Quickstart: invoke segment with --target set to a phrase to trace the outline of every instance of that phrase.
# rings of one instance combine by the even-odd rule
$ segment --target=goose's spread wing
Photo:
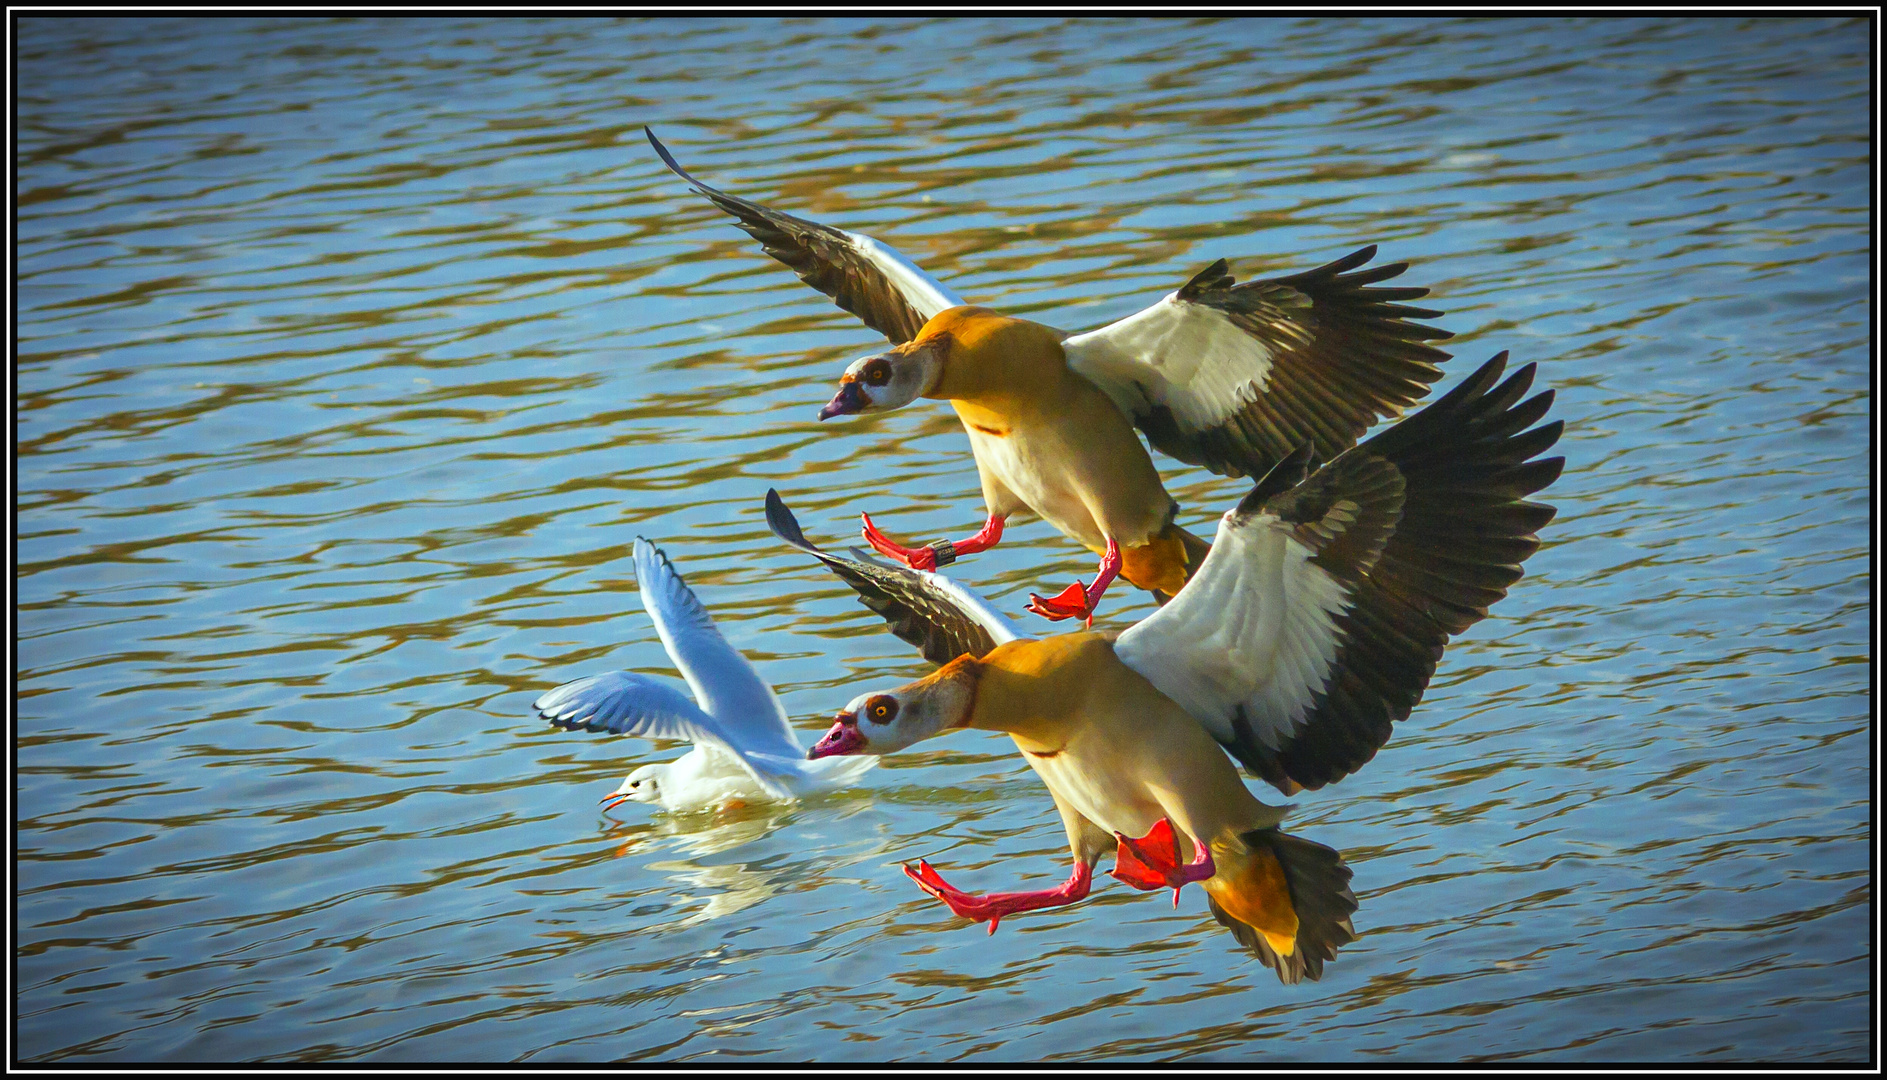
[[[745,657],[725,640],[704,608],[661,551],[639,536],[634,549],[640,595],[668,654],[693,691],[701,709],[714,718],[730,742],[739,750],[797,757],[804,753],[774,692]]]
[[[1403,273],[1406,263],[1389,264],[1349,273],[1374,257],[1374,245],[1322,267],[1283,278],[1235,284],[1222,259],[1155,304],[1125,319],[1063,341],[1070,366],[1099,385],[1163,453],[1229,476],[1259,475],[1308,440],[1322,461],[1350,448],[1377,419],[1394,416],[1426,394],[1448,354],[1422,343],[1452,335],[1407,319],[1438,317],[1439,312],[1394,303],[1427,295],[1427,289],[1367,287]]]
[[[532,705],[543,718],[562,728],[687,741],[716,748],[732,760],[739,762],[759,783],[777,797],[790,797],[791,792],[770,774],[780,771],[764,754],[751,758],[718,720],[706,713],[672,684],[627,671],[618,671],[565,683],[541,695]]]
[[[811,222],[719,191],[687,173],[646,126],[645,134],[668,168],[693,186],[719,208],[737,219],[738,226],[759,241],[764,252],[788,266],[803,280],[897,345],[910,341],[933,315],[965,301],[894,249],[870,237]]]
[[[1535,366],[1527,364],[1496,389],[1506,356],[1503,352],[1449,394],[1304,478],[1308,447],[1289,456],[1223,518],[1208,559],[1175,599],[1116,639],[1117,656],[1181,705],[1255,774],[1288,792],[1336,781],[1368,761],[1420,699],[1450,636],[1468,629],[1522,574],[1520,563],[1539,547],[1536,531],[1552,519],[1555,508],[1524,501],[1558,477],[1564,458],[1530,460],[1556,442],[1563,425],[1557,421],[1528,430],[1551,406],[1551,390],[1516,405],[1531,383]]]
[[[980,595],[945,575],[882,562],[854,549],[857,558],[849,559],[823,551],[806,540],[795,518],[774,489],[769,489],[766,502],[767,522],[777,537],[815,557],[858,592],[868,608],[882,616],[897,637],[918,647],[923,657],[941,665],[966,653],[980,657],[1000,644],[1028,636]]]

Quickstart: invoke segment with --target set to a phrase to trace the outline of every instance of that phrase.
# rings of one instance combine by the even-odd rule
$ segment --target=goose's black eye
[[[875,359],[867,364],[863,370],[864,381],[870,386],[883,386],[887,384],[891,375],[890,366],[887,362],[881,359]]]
[[[875,723],[882,725],[890,723],[896,716],[898,709],[898,704],[895,699],[883,696],[872,698],[867,707],[867,715]]]

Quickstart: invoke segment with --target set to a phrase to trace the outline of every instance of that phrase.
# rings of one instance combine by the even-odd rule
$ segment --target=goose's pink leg
[[[993,934],[1001,917],[1019,912],[1070,905],[1086,897],[1091,888],[1092,866],[1084,861],[1077,861],[1069,879],[1059,887],[1047,890],[976,895],[965,893],[949,885],[927,862],[920,860],[915,871],[908,863],[902,868],[926,893],[944,902],[957,915],[976,921],[989,921],[989,933]]]
[[[1083,618],[1085,627],[1091,628],[1094,606],[1102,594],[1119,572],[1122,561],[1117,541],[1110,536],[1093,585],[1085,587],[1078,580],[1057,596],[1046,599],[1031,593],[1028,609],[1053,621],[1076,617]]]
[[[915,569],[926,571],[934,571],[961,556],[984,551],[1000,542],[1004,527],[1005,517],[991,513],[988,517],[982,529],[962,541],[954,542],[943,540],[918,548],[907,548],[891,540],[876,528],[867,515],[861,514],[864,538],[874,549]]]
[[[1119,844],[1115,868],[1109,873],[1136,889],[1147,890],[1169,887],[1174,889],[1174,907],[1178,906],[1180,891],[1185,883],[1205,880],[1217,873],[1208,845],[1201,843],[1191,863],[1180,864],[1182,855],[1176,835],[1168,819],[1163,818],[1145,836],[1136,840],[1116,831]]]

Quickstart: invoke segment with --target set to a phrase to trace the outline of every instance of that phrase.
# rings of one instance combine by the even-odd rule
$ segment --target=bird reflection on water
[[[615,858],[635,856],[648,859],[640,868],[660,874],[674,887],[668,898],[672,910],[691,909],[684,917],[644,925],[639,933],[664,933],[712,921],[754,907],[785,889],[830,881],[835,870],[855,861],[878,863],[893,861],[889,852],[874,843],[866,850],[821,847],[818,837],[824,825],[875,809],[874,794],[855,789],[812,795],[795,803],[756,801],[682,813],[655,811],[644,821],[623,824],[607,818],[602,837],[613,844]],[[647,888],[624,894],[624,899],[651,897]],[[776,834],[789,842],[775,843]]]
[[[705,903],[680,919],[651,925],[643,931],[658,933],[710,921],[753,907],[777,892],[791,871],[781,866],[777,852],[747,861],[705,861],[759,841],[786,825],[795,815],[791,809],[777,804],[760,803],[728,806],[720,809],[684,814],[662,814],[617,847],[617,857],[646,852],[653,846],[671,850],[682,857],[657,859],[643,863],[646,869],[663,874],[678,887],[672,897],[675,908],[692,908],[705,893]]]

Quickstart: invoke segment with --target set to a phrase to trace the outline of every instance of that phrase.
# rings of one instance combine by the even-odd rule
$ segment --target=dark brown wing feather
[[[852,234],[787,214],[726,193],[701,182],[683,169],[647,127],[644,134],[669,169],[692,185],[720,209],[733,216],[741,228],[759,241],[764,252],[792,269],[807,284],[832,298],[836,304],[897,345],[913,339],[927,320],[883,273],[853,243]]]
[[[1554,396],[1550,389],[1522,402],[1536,367],[1528,363],[1496,387],[1508,355],[1504,351],[1444,397],[1343,455],[1298,487],[1266,499],[1264,509],[1298,525],[1299,536],[1331,574],[1355,585],[1351,605],[1335,620],[1340,644],[1326,685],[1294,736],[1277,751],[1245,738],[1228,748],[1258,776],[1288,791],[1292,784],[1314,789],[1348,775],[1370,759],[1421,698],[1450,636],[1468,630],[1522,575],[1521,563],[1540,546],[1536,532],[1554,518],[1555,508],[1525,500],[1558,478],[1564,458],[1532,459],[1555,443],[1564,427],[1560,420],[1524,431],[1545,414]],[[1320,549],[1313,541],[1319,509],[1344,498],[1361,506],[1386,505],[1385,492],[1400,487],[1396,519],[1373,554],[1348,538],[1382,532],[1358,527],[1335,536]]]
[[[893,634],[918,648],[925,658],[941,665],[967,653],[980,657],[1000,644],[995,634],[956,598],[933,583],[933,576],[908,569],[840,557],[823,551],[805,539],[796,519],[775,490],[769,489],[766,501],[767,522],[776,536],[820,560],[858,593],[867,607],[884,618]],[[1003,640],[1016,636],[1005,628]]]
[[[1274,463],[1308,440],[1321,460],[1329,460],[1350,447],[1378,420],[1395,416],[1425,396],[1450,354],[1422,342],[1450,338],[1451,333],[1408,320],[1440,317],[1441,312],[1397,303],[1427,295],[1425,287],[1383,288],[1371,286],[1404,273],[1407,263],[1386,264],[1350,273],[1375,257],[1374,244],[1322,267],[1287,277],[1235,284],[1222,259],[1196,276],[1177,293],[1177,300],[1215,308],[1274,354],[1265,389],[1256,399],[1209,430],[1185,431],[1168,408],[1156,405],[1135,419],[1155,447],[1178,459],[1230,476],[1263,476]]]

